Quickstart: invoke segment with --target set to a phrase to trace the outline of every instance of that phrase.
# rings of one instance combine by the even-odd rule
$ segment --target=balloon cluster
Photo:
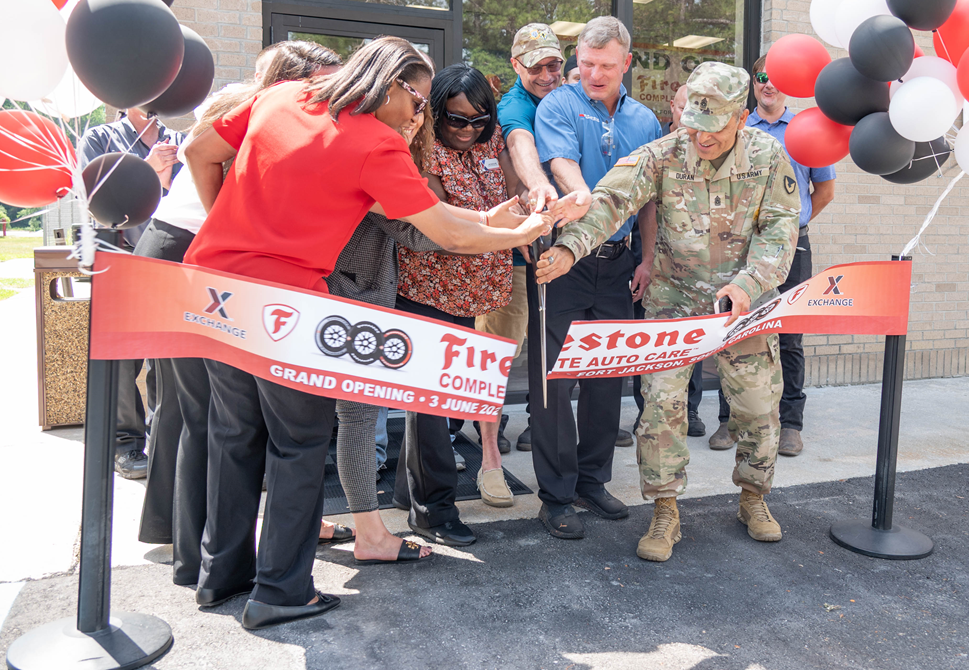
[[[780,92],[796,97],[815,97],[818,106],[798,113],[787,129],[786,143],[792,159],[810,167],[828,166],[849,155],[858,167],[894,183],[912,184],[938,173],[953,151],[947,138],[969,95],[969,57],[962,58],[969,45],[969,0],[811,0],[810,17],[815,32],[829,45],[848,49],[849,57],[832,60],[823,44],[808,35],[792,34],[779,39],[768,52],[765,69],[770,80]],[[956,158],[963,170],[969,172],[969,132],[960,131],[955,141]],[[926,56],[916,44],[912,30],[931,31],[938,56]]]
[[[160,197],[160,184],[152,167],[131,153],[90,164],[81,175],[67,133],[72,131],[65,121],[89,114],[104,103],[123,109],[139,107],[149,115],[180,116],[190,112],[208,96],[214,77],[214,57],[198,33],[180,25],[169,7],[171,0],[80,0],[73,5],[64,0],[18,0],[0,3],[0,99],[9,98],[61,122],[60,126],[26,108],[0,112],[0,201],[19,206],[41,207],[74,190],[84,202],[86,210],[102,224],[123,227],[138,225],[149,219]],[[84,131],[74,128],[75,137]]]

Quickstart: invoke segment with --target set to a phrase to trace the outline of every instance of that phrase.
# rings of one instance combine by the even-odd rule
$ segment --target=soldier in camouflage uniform
[[[790,268],[796,245],[800,204],[794,173],[782,145],[768,134],[745,126],[749,77],[743,69],[709,61],[699,66],[687,82],[688,104],[677,132],[646,145],[621,160],[596,186],[588,213],[565,227],[554,248],[544,255],[536,275],[545,282],[567,272],[572,263],[609,236],[630,215],[650,200],[658,202],[658,236],[651,283],[643,300],[647,319],[672,319],[713,313],[714,301],[727,296],[733,303],[731,323],[757,299],[783,282]],[[715,356],[738,439],[733,481],[742,488],[738,517],[755,540],[780,541],[781,531],[762,498],[771,488],[780,429],[778,405],[783,388],[777,334],[752,336]],[[693,366],[643,375],[644,413],[636,431],[643,498],[655,498],[654,518],[636,553],[643,559],[667,561],[680,534],[676,497],[686,490],[688,462],[686,392]]]

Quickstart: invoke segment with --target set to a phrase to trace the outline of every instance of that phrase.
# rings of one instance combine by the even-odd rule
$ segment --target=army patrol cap
[[[532,23],[524,26],[516,33],[511,50],[511,56],[519,61],[527,68],[533,67],[542,60],[551,57],[563,59],[558,39],[548,25],[540,23]]]
[[[745,108],[749,90],[749,76],[745,70],[719,62],[704,62],[695,69],[686,83],[687,91],[687,105],[681,117],[681,125],[696,130],[713,133],[718,132],[726,126],[733,115]]]

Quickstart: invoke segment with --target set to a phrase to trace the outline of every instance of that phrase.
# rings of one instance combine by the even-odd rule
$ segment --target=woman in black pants
[[[201,560],[200,546],[206,515],[207,426],[210,396],[209,378],[202,358],[155,359],[156,409],[152,421],[148,446],[148,477],[139,537],[141,542],[173,545],[173,582],[179,585],[195,585],[198,580]],[[180,262],[206,217],[189,170],[183,169],[178,174],[134,250],[134,255]],[[277,43],[268,68],[259,83],[250,84],[231,92],[220,93],[209,98],[199,120],[192,129],[186,144],[212,126],[213,122],[266,87],[281,81],[304,79],[318,73],[326,73],[340,66],[341,60],[335,52],[311,42],[294,42]]]

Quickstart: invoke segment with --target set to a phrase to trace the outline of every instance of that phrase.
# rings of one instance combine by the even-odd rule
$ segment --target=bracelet
[[[488,213],[483,211],[478,211],[479,219],[479,224],[484,225],[482,226],[490,227],[490,222]]]

